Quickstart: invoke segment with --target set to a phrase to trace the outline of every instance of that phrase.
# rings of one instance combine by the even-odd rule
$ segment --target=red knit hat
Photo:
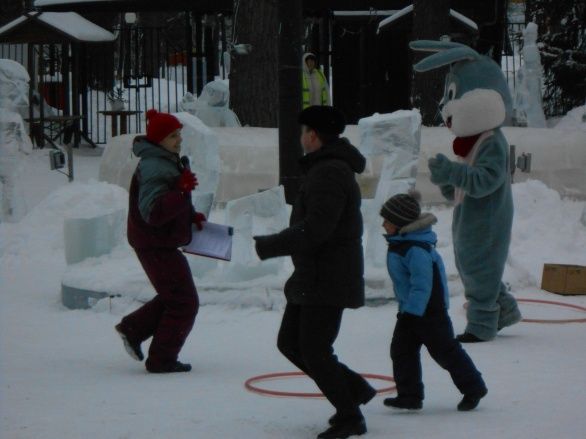
[[[150,141],[158,144],[169,135],[176,130],[182,128],[183,126],[175,116],[167,113],[161,113],[154,109],[149,109],[146,114],[147,126],[147,131],[146,138]]]

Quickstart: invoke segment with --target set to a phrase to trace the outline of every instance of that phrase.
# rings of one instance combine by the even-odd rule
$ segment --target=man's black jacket
[[[347,308],[357,308],[364,305],[364,264],[362,243],[363,225],[361,210],[361,194],[354,173],[363,173],[366,161],[359,151],[344,138],[323,146],[320,150],[303,157],[299,162],[305,177],[293,207],[289,227],[278,234],[256,237],[256,248],[261,259],[291,255],[295,270],[284,287],[288,303],[302,305],[320,305]]]

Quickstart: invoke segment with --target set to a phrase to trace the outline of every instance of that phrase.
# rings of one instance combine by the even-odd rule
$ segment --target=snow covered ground
[[[64,176],[48,170],[47,151],[37,151],[27,159],[25,197],[32,211],[18,224],[0,224],[0,438],[5,439],[66,439],[83,438],[150,439],[175,438],[312,438],[325,427],[333,408],[324,400],[262,397],[244,390],[245,379],[258,374],[295,370],[274,347],[283,304],[278,288],[288,273],[248,282],[233,292],[228,285],[215,289],[212,280],[198,281],[204,304],[180,358],[195,366],[190,374],[156,376],[147,374],[143,366],[128,357],[113,329],[120,317],[138,305],[127,298],[103,300],[89,311],[69,311],[60,304],[60,284],[66,268],[62,235],[62,218],[110,204],[117,205],[124,196],[116,187],[96,182],[99,158],[86,154],[76,155],[76,183],[68,185]],[[447,375],[423,353],[427,397],[423,411],[414,413],[393,412],[383,406],[381,395],[364,408],[371,438],[475,438],[583,439],[586,435],[586,348],[586,324],[546,325],[523,323],[507,329],[492,343],[466,347],[487,381],[489,393],[476,412],[460,413],[455,408],[460,396]],[[586,307],[586,296],[562,297],[538,290],[544,262],[586,264],[586,228],[578,222],[585,203],[563,199],[539,181],[529,181],[514,185],[516,213],[511,252],[505,275],[517,298],[557,300]],[[388,347],[397,309],[392,303],[346,312],[336,348],[341,359],[357,371],[391,375]],[[453,262],[450,228],[451,209],[444,207],[432,208],[438,217],[439,250],[445,259],[453,295],[450,312],[457,332],[465,325],[462,291]],[[534,304],[521,304],[526,318],[586,318],[586,312]],[[303,380],[264,382],[266,388],[308,391],[313,385]],[[135,280],[141,293],[150,294],[138,267],[123,265],[119,269]],[[249,297],[266,297],[270,287],[272,300],[245,300]],[[367,269],[368,276],[374,280],[382,273]],[[99,272],[107,282],[108,272]],[[213,212],[220,220],[222,212]]]

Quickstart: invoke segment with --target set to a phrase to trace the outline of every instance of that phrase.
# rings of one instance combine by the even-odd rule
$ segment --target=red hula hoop
[[[576,310],[583,312],[586,312],[586,308],[579,305],[561,302],[545,300],[533,299],[515,299],[521,303],[534,303],[543,304],[568,308]],[[586,318],[564,319],[535,319],[523,318],[522,322],[530,323],[551,324],[581,323],[586,323]],[[468,302],[465,302],[463,306],[466,310],[468,307]]]
[[[249,378],[245,383],[245,387],[248,391],[262,395],[269,396],[307,398],[324,398],[323,394],[319,392],[291,392],[270,390],[255,386],[254,383],[278,379],[279,378],[289,378],[307,376],[304,372],[280,372],[261,375]],[[364,378],[368,378],[391,382],[394,382],[394,378],[392,377],[382,375],[365,373],[366,374],[361,374]],[[396,385],[375,390],[377,394],[389,393],[396,390]]]

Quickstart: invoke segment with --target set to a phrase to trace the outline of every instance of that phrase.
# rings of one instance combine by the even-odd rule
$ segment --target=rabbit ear
[[[414,70],[418,72],[424,72],[462,61],[471,61],[480,59],[480,55],[475,51],[467,46],[463,46],[442,51],[434,54],[422,60],[414,66]]]
[[[448,41],[426,40],[417,40],[409,43],[410,49],[417,51],[434,52],[438,52],[450,49],[462,47],[468,47],[463,44],[455,42]]]

